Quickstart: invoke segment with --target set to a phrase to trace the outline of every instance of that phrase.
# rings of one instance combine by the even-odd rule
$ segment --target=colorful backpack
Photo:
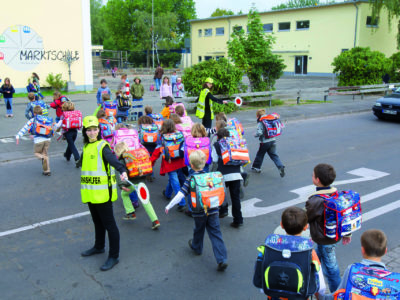
[[[329,238],[337,240],[361,228],[362,216],[360,197],[358,193],[351,190],[348,191],[336,192],[330,195],[319,194],[324,200],[324,234]]]
[[[135,129],[127,128],[121,128],[119,129],[114,131],[111,146],[114,150],[115,145],[120,142],[125,142],[128,146],[130,150],[142,148],[144,148],[142,144],[139,141],[139,137],[138,133]]]
[[[259,252],[255,267],[253,279],[253,284],[258,288],[262,288],[265,294],[270,297],[278,299],[305,300],[315,293],[319,290],[319,284],[318,271],[320,267],[319,262],[316,258],[316,253],[313,253],[313,244],[312,240],[298,236],[271,234],[265,239],[265,244],[256,248]]]
[[[226,126],[225,129],[228,130],[229,134],[229,137],[233,138],[237,140],[241,139],[242,137],[239,131],[237,131],[236,127],[235,127],[231,125],[230,126]]]
[[[151,83],[150,87],[150,91],[154,91],[155,88],[153,83],[152,85]]]
[[[113,100],[115,101],[104,101],[102,105],[102,107],[108,117],[112,117],[111,116],[115,118],[117,115],[117,111],[118,105],[117,101]]]
[[[51,117],[40,115],[36,115],[34,119],[33,125],[31,131],[31,133],[35,136],[39,136],[43,137],[50,138],[53,136],[53,120]]]
[[[115,128],[114,123],[107,118],[108,119],[104,119],[103,118],[99,119],[99,124],[102,138],[108,141],[113,137],[113,135]]]
[[[33,115],[33,108],[36,106],[40,106],[42,109],[42,116],[48,116],[48,107],[44,101],[40,100],[36,100],[32,102],[31,103],[31,111]]]
[[[175,110],[176,107],[178,106],[182,106],[184,110],[184,114],[183,115],[184,117],[187,116],[187,112],[185,107],[183,103],[181,102],[174,102],[173,104],[169,106],[170,114],[172,114],[176,113]]]
[[[130,98],[127,96],[122,95],[117,98],[118,108],[119,111],[125,111],[129,110],[132,105]]]
[[[184,143],[184,138],[182,133],[178,131],[177,131],[173,133],[162,134],[162,148],[163,158],[167,161],[181,157],[180,148],[181,148],[181,144]]]
[[[149,116],[153,119],[154,123],[158,126],[159,130],[161,130],[161,127],[163,123],[164,119],[164,117],[160,114],[149,114]]]
[[[155,124],[142,124],[141,126],[140,124],[139,135],[139,139],[141,144],[153,145],[157,144],[157,143],[160,139],[158,126]]]
[[[181,124],[176,124],[175,126],[178,131],[182,132],[182,133],[184,136],[185,140],[189,137],[191,136],[191,132],[192,124],[188,123],[179,123]]]
[[[241,123],[238,119],[234,118],[229,118],[227,122],[227,126],[231,126],[236,129],[240,137],[243,137],[244,133],[244,129]]]
[[[355,263],[350,267],[349,275],[345,289],[341,289],[335,292],[334,297],[335,300],[351,300],[386,299],[400,299],[400,274],[383,269],[378,265],[374,266],[374,265],[367,266],[359,263]]]
[[[223,163],[225,165],[237,165],[244,166],[250,163],[249,150],[248,152],[247,143],[245,139],[239,139],[230,137],[226,137],[218,141],[220,146]]]
[[[65,129],[81,129],[82,127],[82,115],[81,111],[77,110],[73,110],[75,111],[64,111],[63,114],[64,118],[62,122],[62,128]]]
[[[201,213],[203,212],[207,214],[208,210],[212,209],[216,209],[223,204],[225,197],[225,185],[223,179],[223,175],[219,172],[210,172],[208,173],[203,173],[192,175],[190,179],[190,185],[191,205],[193,213]]]
[[[260,121],[264,126],[264,134],[265,138],[272,138],[278,136],[280,136],[284,127],[283,123],[280,120],[280,115],[276,113],[272,113],[272,114],[261,116]]]
[[[145,148],[140,148],[138,149],[130,150],[122,154],[123,159],[124,158],[129,174],[128,173],[129,178],[140,177],[148,175],[152,173],[152,164],[150,160],[150,156],[148,152]]]
[[[205,154],[206,158],[206,164],[211,164],[212,160],[211,159],[211,148],[210,139],[207,137],[202,137],[196,138],[191,136],[185,139],[184,153],[185,163],[188,166],[190,166],[189,158],[191,153],[197,150],[201,151]]]

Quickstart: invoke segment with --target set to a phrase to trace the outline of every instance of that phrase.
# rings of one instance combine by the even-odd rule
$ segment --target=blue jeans
[[[183,174],[181,169],[178,169],[178,170],[167,173],[169,177],[168,183],[166,188],[165,195],[168,198],[172,197],[172,192],[174,192],[176,196],[179,191],[180,191],[181,185],[183,185],[185,178]],[[184,197],[178,205],[181,206],[185,206],[186,202]]]
[[[260,143],[260,146],[255,159],[252,166],[253,168],[260,169],[262,165],[265,154],[268,153],[268,154],[271,159],[275,164],[278,169],[284,167],[276,151],[276,141],[273,141],[265,143]]]
[[[192,248],[196,253],[201,254],[203,249],[203,245],[204,235],[206,229],[211,242],[215,258],[218,264],[227,261],[227,251],[223,240],[222,235],[220,228],[219,217],[218,213],[215,213],[207,216],[205,215],[201,216],[193,215],[193,217],[195,224],[192,243]]]
[[[38,94],[41,98],[43,101],[44,97],[43,94],[39,91]]]
[[[329,288],[331,292],[336,291],[339,285],[341,280],[339,267],[337,261],[335,251],[336,244],[330,245],[321,245],[317,244],[317,248],[316,251],[321,263],[322,267],[323,274],[327,277]]]
[[[155,80],[156,90],[158,91],[160,89],[161,85],[161,80],[162,79],[158,78],[153,79]]]
[[[13,114],[12,107],[12,98],[4,98],[5,103],[6,107],[6,114],[9,115]]]

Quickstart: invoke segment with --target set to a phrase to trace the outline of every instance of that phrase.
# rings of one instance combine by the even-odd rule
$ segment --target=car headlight
[[[380,107],[383,105],[379,102],[376,102],[375,105],[376,107]]]

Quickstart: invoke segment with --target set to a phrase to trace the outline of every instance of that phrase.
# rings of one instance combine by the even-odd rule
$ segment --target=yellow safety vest
[[[83,159],[81,173],[81,196],[83,204],[88,202],[96,204],[104,203],[110,200],[110,194],[109,189],[112,188],[112,194],[111,201],[116,201],[118,197],[117,192],[115,169],[110,164],[106,170],[101,152],[108,143],[102,140],[92,143],[90,143],[84,146],[83,153]]]
[[[205,113],[205,100],[208,93],[210,92],[209,89],[206,88],[202,90],[199,96],[199,100],[197,104],[196,118],[197,117],[201,119],[204,117]],[[213,101],[211,101],[209,100],[210,109],[211,113],[211,120],[215,119],[214,118],[213,107]]]

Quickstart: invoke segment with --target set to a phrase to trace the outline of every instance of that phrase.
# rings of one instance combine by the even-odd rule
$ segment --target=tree
[[[223,9],[217,8],[211,15],[211,17],[215,17],[226,16],[234,15],[234,12],[230,10]]]
[[[229,56],[238,67],[246,73],[250,81],[250,86],[252,91],[257,91],[272,90],[276,81],[283,73],[285,66],[281,57],[272,53],[272,46],[276,39],[270,34],[264,33],[262,24],[259,15],[256,10],[252,8],[248,15],[248,32],[246,36],[243,29],[234,31],[228,44],[228,52]]]
[[[103,45],[104,43],[104,39],[108,36],[107,29],[106,25],[103,19],[102,2],[101,0],[90,0],[90,8],[91,30],[91,36],[92,44],[95,45]]]
[[[332,65],[334,68],[333,72],[337,74],[339,79],[338,86],[352,86],[365,85],[380,84],[382,81],[382,77],[385,73],[389,73],[392,67],[392,62],[390,59],[386,58],[384,54],[378,51],[371,51],[369,47],[364,48],[362,47],[356,47],[348,51],[343,52],[333,59]]]
[[[286,3],[283,3],[278,5],[271,8],[271,10],[275,10],[291,8],[297,8],[302,7],[315,6],[320,4],[320,1],[318,0],[290,0]]]
[[[372,19],[375,20],[379,17],[382,12],[383,8],[384,9],[388,16],[388,21],[389,27],[391,27],[392,19],[395,17],[399,18],[400,16],[400,10],[399,1],[397,0],[370,0],[370,5],[372,13]],[[400,18],[397,25],[398,29],[397,38],[397,48],[400,49]]]
[[[390,76],[391,82],[400,82],[400,52],[396,52],[398,53],[394,53],[390,58],[392,61],[392,68],[390,73],[388,73]]]

